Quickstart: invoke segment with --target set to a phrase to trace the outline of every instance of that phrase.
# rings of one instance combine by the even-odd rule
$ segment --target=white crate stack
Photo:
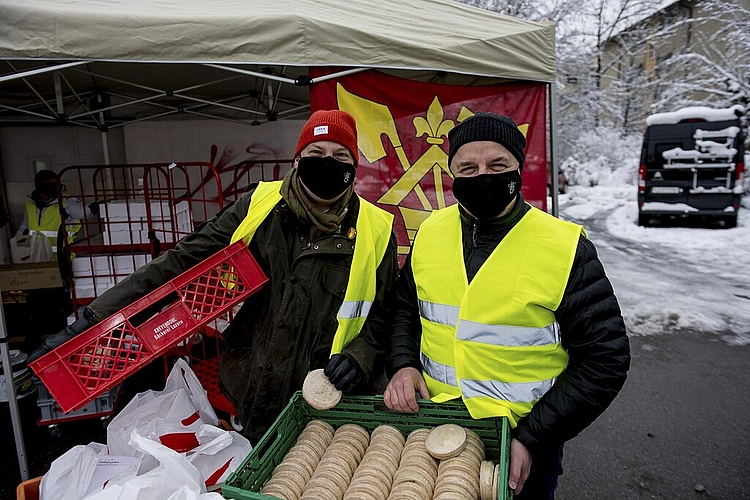
[[[174,204],[168,201],[149,201],[148,211],[145,200],[111,200],[101,206],[100,216],[102,224],[102,239],[104,246],[147,244],[149,227],[153,230],[157,239],[165,243],[174,243],[192,231],[192,220],[189,203],[185,200]],[[119,253],[119,248],[116,252],[80,254],[72,259],[73,284],[77,298],[96,298],[152,259],[148,252]]]
[[[156,238],[161,242],[172,243],[178,241],[191,232],[192,232],[193,226],[189,203],[185,200],[172,205],[167,202],[150,202],[151,218],[151,226],[155,233]],[[148,240],[147,231],[144,237],[146,242]]]
[[[103,205],[100,215],[103,225],[102,237],[105,245],[139,244],[148,243],[149,217],[144,200],[126,200],[122,201],[114,200]],[[150,226],[154,230],[156,238],[161,242],[168,243],[176,242],[192,231],[192,220],[189,203],[184,201],[173,204],[168,201],[150,201]]]
[[[94,298],[99,296],[105,291],[121,281],[137,269],[143,266],[151,260],[151,256],[146,253],[138,253],[134,254],[120,255],[96,254],[78,256],[72,259],[73,284],[77,298]]]

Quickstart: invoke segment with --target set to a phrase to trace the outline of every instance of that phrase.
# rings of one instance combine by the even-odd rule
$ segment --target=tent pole
[[[0,306],[0,348],[5,379],[8,404],[14,431],[15,441],[20,472],[22,481],[27,481],[29,477],[23,433],[13,375],[13,367],[10,359],[9,346],[9,339],[7,334],[3,308]]]
[[[17,72],[0,77],[0,83],[16,79],[23,78],[52,71],[58,71],[67,68],[89,63],[93,60],[83,60],[50,66],[27,71]]]
[[[110,159],[108,145],[108,136],[107,131],[102,131],[101,134],[103,151],[104,161],[104,165],[109,165],[110,163]]]
[[[552,202],[552,213],[555,217],[559,217],[558,190],[558,175],[557,140],[557,132],[556,113],[557,103],[556,82],[552,81],[549,85],[549,100],[550,104],[549,109],[550,135],[550,161],[552,171],[550,187],[550,195]]]

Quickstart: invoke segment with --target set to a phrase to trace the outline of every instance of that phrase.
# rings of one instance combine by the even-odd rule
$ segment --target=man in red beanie
[[[233,242],[242,238],[270,281],[247,300],[223,334],[227,344],[220,358],[220,387],[234,407],[246,437],[256,444],[312,370],[322,368],[336,387],[346,393],[369,393],[381,374],[386,318],[383,304],[398,271],[396,241],[392,231],[392,215],[359,197],[353,188],[358,156],[356,121],[348,112],[334,110],[314,112],[302,129],[294,155],[294,166],[281,181],[260,183],[170,250],[103,294],[82,311],[80,320],[49,339],[29,357],[32,360],[124,307]]]

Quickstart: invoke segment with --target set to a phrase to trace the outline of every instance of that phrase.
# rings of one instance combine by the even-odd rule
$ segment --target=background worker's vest
[[[57,241],[58,231],[61,225],[61,215],[57,204],[50,205],[40,210],[33,200],[27,198],[25,204],[27,215],[29,235],[37,232],[45,235],[49,241],[52,248],[53,252],[57,253]],[[70,224],[66,224],[66,230],[68,237],[68,242],[72,243],[81,227],[80,220]],[[67,199],[63,198],[63,207]]]
[[[520,417],[529,413],[534,404],[551,386],[567,365],[568,357],[560,342],[560,330],[553,314],[562,299],[574,258],[579,238],[583,230],[581,226],[559,220],[532,207],[516,226],[507,234],[468,284],[463,255],[460,215],[456,205],[435,212],[421,225],[415,240],[411,262],[417,290],[422,328],[421,355],[425,379],[433,401],[440,402],[461,397],[474,418],[506,416],[514,427]]]
[[[360,198],[360,206],[356,224],[356,235],[354,253],[344,300],[337,314],[338,326],[332,343],[331,354],[340,353],[359,333],[369,313],[376,291],[376,271],[385,254],[389,242],[392,229],[393,215]],[[240,239],[249,244],[256,230],[281,199],[280,189],[283,181],[260,182],[253,194],[247,215],[232,235],[231,244]]]

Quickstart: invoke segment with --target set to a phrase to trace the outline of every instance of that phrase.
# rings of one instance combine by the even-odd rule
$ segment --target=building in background
[[[696,105],[725,108],[735,104],[747,106],[750,94],[750,0],[682,0],[669,3],[647,17],[610,37],[603,44],[599,79],[602,119],[621,126],[626,132],[641,132],[645,127],[645,118],[650,114]]]

